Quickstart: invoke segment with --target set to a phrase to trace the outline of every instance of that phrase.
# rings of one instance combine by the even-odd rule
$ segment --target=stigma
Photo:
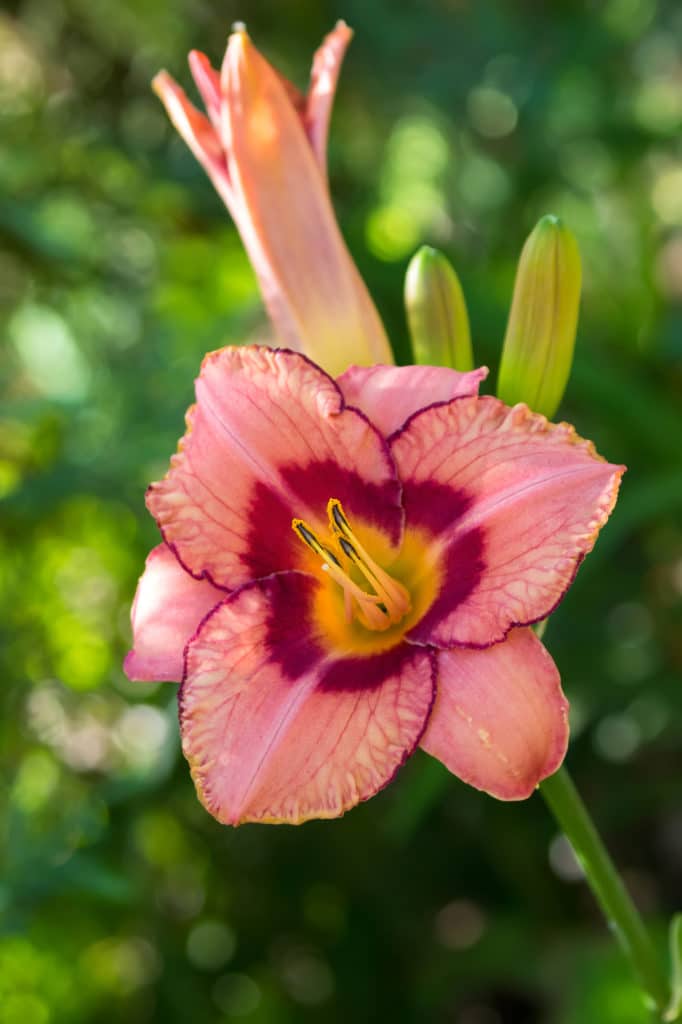
[[[410,595],[404,586],[383,570],[363,547],[353,531],[339,499],[331,498],[327,505],[330,539],[325,544],[304,521],[296,518],[292,520],[292,528],[301,541],[321,559],[321,569],[343,590],[346,621],[350,623],[354,617],[367,628],[374,631],[384,631],[401,622],[411,609]]]

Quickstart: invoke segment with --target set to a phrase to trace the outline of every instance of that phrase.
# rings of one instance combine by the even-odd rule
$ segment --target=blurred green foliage
[[[254,279],[228,216],[148,89],[151,76],[162,64],[188,85],[185,54],[198,46],[217,63],[230,21],[246,17],[256,43],[302,86],[314,46],[340,15],[356,28],[334,117],[330,159],[334,198],[342,226],[403,360],[409,359],[401,303],[403,269],[419,243],[436,244],[448,254],[465,285],[478,361],[496,370],[518,251],[532,224],[546,211],[561,215],[580,240],[586,280],[575,372],[561,411],[612,460],[630,465],[617,511],[545,634],[574,707],[571,769],[664,950],[663,919],[682,902],[682,817],[679,751],[682,687],[682,10],[675,0],[560,0],[550,5],[483,0],[260,2],[189,0],[9,0],[0,19],[0,292],[2,303],[0,490],[3,498],[0,567],[2,828],[0,886],[0,1024],[355,1021],[446,1022],[453,1024],[643,1024],[647,1019],[632,981],[539,798],[520,805],[502,805],[462,785],[419,754],[387,791],[337,822],[286,828],[223,829],[200,808],[179,750],[173,686],[130,685],[119,668],[129,641],[128,607],[155,529],[142,504],[145,485],[165,471],[204,351],[268,334]]]

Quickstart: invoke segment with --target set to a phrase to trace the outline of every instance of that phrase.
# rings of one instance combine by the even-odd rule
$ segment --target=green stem
[[[662,1018],[670,998],[669,987],[665,972],[643,922],[594,826],[586,808],[567,771],[563,768],[540,784],[540,791],[562,830],[568,839],[585,873],[588,882],[610,925],[615,932],[643,987]]]

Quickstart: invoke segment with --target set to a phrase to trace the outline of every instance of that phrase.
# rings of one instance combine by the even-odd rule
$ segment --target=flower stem
[[[569,841],[585,873],[586,878],[611,927],[615,932],[642,985],[662,1019],[670,998],[668,981],[663,967],[642,920],[611,859],[568,772],[563,768],[541,783],[539,789],[562,830]]]

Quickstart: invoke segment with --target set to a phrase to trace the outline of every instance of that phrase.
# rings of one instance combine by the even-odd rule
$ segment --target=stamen
[[[387,613],[393,622],[399,622],[411,608],[411,602],[407,590],[383,570],[365,550],[353,532],[339,500],[331,498],[328,504],[328,513],[331,529],[344,553],[366,578],[387,607]]]
[[[353,532],[338,499],[331,499],[327,506],[331,530],[339,551],[364,577],[374,590],[375,594],[367,593],[349,576],[340,559],[328,546],[321,542],[313,530],[301,519],[292,519],[292,527],[301,540],[322,560],[322,569],[342,588],[344,595],[344,609],[346,621],[351,623],[355,604],[357,617],[369,629],[382,631],[401,621],[410,609],[411,605],[409,595],[403,586],[394,580],[375,563],[360,544]]]
[[[316,554],[325,560],[329,559],[341,569],[341,563],[331,550],[322,544],[312,530],[301,519],[294,519],[291,526],[307,546]]]

